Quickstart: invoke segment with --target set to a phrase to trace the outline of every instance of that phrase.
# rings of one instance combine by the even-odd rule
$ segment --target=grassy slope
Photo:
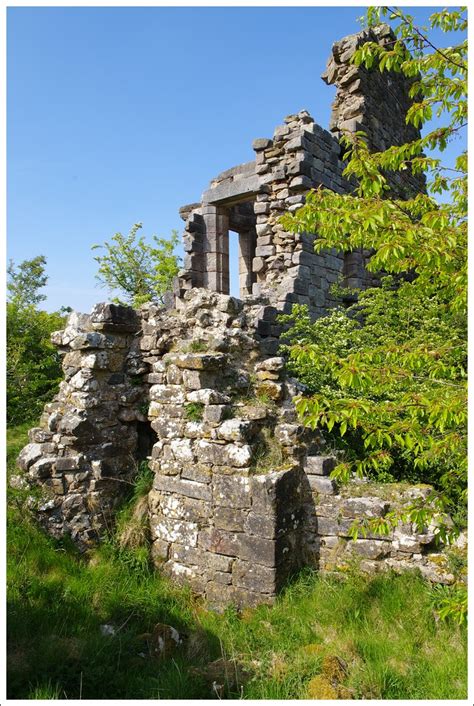
[[[231,608],[222,616],[208,611],[185,590],[178,588],[146,567],[135,553],[119,553],[112,542],[104,544],[87,562],[77,556],[72,548],[47,538],[30,519],[24,508],[24,492],[12,491],[8,502],[8,694],[10,698],[131,698],[212,698],[210,683],[216,676],[204,676],[210,662],[224,656],[224,667],[233,672],[239,663],[247,669],[227,691],[226,696],[265,699],[307,698],[310,681],[323,670],[323,658],[335,654],[346,661],[348,669],[343,683],[354,698],[428,699],[467,698],[466,630],[434,619],[428,586],[416,576],[385,576],[370,580],[354,575],[341,580],[323,578],[305,571],[280,599],[275,607],[244,611],[239,617]],[[159,622],[171,624],[187,637],[181,646],[167,658],[156,659],[147,655],[146,642],[140,636]],[[9,431],[10,469],[19,450],[25,442],[25,427]],[[113,637],[103,637],[99,627],[108,622],[119,628]],[[226,681],[225,674],[217,674],[217,681]]]

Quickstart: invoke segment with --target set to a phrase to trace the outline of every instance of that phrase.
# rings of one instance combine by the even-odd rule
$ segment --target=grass
[[[271,607],[262,606],[239,614],[230,607],[222,614],[212,613],[186,589],[178,588],[148,565],[142,546],[122,549],[112,537],[87,558],[79,556],[66,541],[56,542],[41,532],[24,509],[25,491],[9,490],[8,524],[8,697],[12,699],[149,699],[156,698],[191,699],[214,698],[279,699],[323,698],[330,688],[341,697],[360,699],[466,699],[467,695],[466,629],[452,621],[435,620],[430,587],[415,575],[386,575],[369,579],[353,573],[342,578],[322,577],[309,570],[302,572]],[[150,655],[147,638],[157,623],[173,625],[184,638],[174,652],[160,659]],[[12,471],[15,456],[25,442],[26,426],[8,431],[9,466]],[[134,498],[137,503],[150,480],[145,475]],[[335,688],[335,656],[344,665]],[[102,635],[102,625],[114,625],[115,635]]]
[[[186,418],[190,421],[199,422],[203,420],[204,404],[202,403],[194,403],[192,402],[185,405],[185,414]]]

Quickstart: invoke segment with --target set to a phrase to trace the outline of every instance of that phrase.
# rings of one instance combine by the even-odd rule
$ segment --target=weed
[[[252,466],[253,473],[263,473],[275,470],[283,465],[284,460],[281,446],[276,440],[270,428],[263,428],[257,435],[253,453]]]
[[[206,352],[209,348],[209,343],[200,339],[195,339],[190,342],[189,347],[188,347],[190,352]]]
[[[204,409],[204,403],[190,403],[185,406],[185,414],[186,418],[190,421],[198,422],[202,421]]]

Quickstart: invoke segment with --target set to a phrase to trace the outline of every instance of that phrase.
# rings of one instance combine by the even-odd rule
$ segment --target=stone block
[[[207,405],[203,411],[203,420],[212,426],[216,426],[222,421],[229,409],[228,405]]]
[[[337,490],[337,486],[335,481],[329,477],[325,477],[316,475],[308,475],[309,484],[313,492],[326,495],[331,495],[335,494]]]
[[[204,388],[208,389],[214,387],[216,383],[216,375],[203,370],[189,370],[185,369],[183,372],[183,379],[184,387],[188,390],[200,390]]]
[[[238,476],[227,476],[214,476],[212,484],[213,488],[213,496],[214,504],[222,507],[239,508],[246,508],[251,506],[251,497],[250,490],[251,486],[249,478]]]
[[[205,550],[214,554],[220,554],[229,557],[237,557],[241,555],[241,534],[237,534],[216,528],[212,528],[202,530],[199,535],[199,546]]]
[[[227,404],[231,401],[230,397],[214,389],[201,389],[199,390],[195,390],[186,394],[186,400],[189,402],[194,402],[206,405],[216,405]]]
[[[169,384],[176,385],[180,385],[183,380],[183,376],[182,371],[177,365],[173,364],[169,364],[166,369],[166,379]]]
[[[177,405],[182,405],[185,401],[185,393],[182,387],[178,385],[169,385],[153,385],[150,387],[149,394],[151,400],[156,402],[165,403],[169,403]]]
[[[277,588],[276,573],[275,569],[264,566],[260,566],[253,563],[237,559],[233,566],[232,575],[232,580],[234,585],[240,588],[244,588],[259,593],[275,594]]]
[[[383,540],[361,539],[356,539],[358,540],[348,542],[346,549],[347,552],[361,556],[365,558],[374,560],[386,557],[390,554],[391,547],[391,543]]]
[[[153,489],[160,491],[165,491],[170,493],[174,493],[188,497],[201,499],[210,501],[212,497],[211,489],[208,484],[185,479],[179,479],[163,475],[157,474],[153,482]]]
[[[232,567],[236,557],[219,554],[210,552],[206,552],[206,565],[209,572],[217,571],[222,572],[226,572],[228,573],[232,571]]]
[[[231,531],[241,532],[244,528],[244,522],[245,514],[239,509],[231,507],[218,506],[214,508],[213,517],[213,521],[216,528]]]
[[[184,465],[181,471],[181,478],[195,481],[201,483],[210,483],[212,476],[212,468],[208,465],[200,464],[196,464],[190,465]]]
[[[267,138],[256,138],[252,143],[252,147],[254,151],[259,152],[263,150],[268,149],[272,146],[272,140]]]
[[[192,445],[192,441],[189,439],[177,438],[173,438],[170,443],[171,448],[174,456],[177,461],[183,464],[194,463],[194,457]]]
[[[259,382],[256,386],[256,391],[257,395],[263,397],[267,397],[273,401],[277,402],[281,399],[283,392],[282,384],[268,380]]]
[[[344,537],[349,537],[350,529],[354,522],[353,519],[337,517],[326,517],[317,515],[317,533],[320,535],[330,535]]]
[[[214,370],[222,368],[226,360],[225,354],[221,353],[186,353],[188,354],[173,355],[174,363],[180,368],[191,370]]]
[[[246,534],[253,535],[260,537],[271,539],[276,538],[279,530],[276,515],[269,513],[265,515],[260,514],[250,511],[245,517],[243,524],[243,528]]]
[[[199,548],[192,546],[187,546],[183,544],[172,544],[169,553],[169,559],[182,564],[197,567],[199,573],[202,573],[206,564],[206,552]]]
[[[20,468],[25,471],[29,469],[37,460],[41,458],[43,451],[42,444],[38,443],[30,443],[25,446],[20,453],[18,458],[17,463]]]
[[[357,497],[344,499],[341,504],[341,512],[343,516],[355,518],[364,517],[370,518],[382,517],[386,514],[390,507],[390,503],[375,497]]]
[[[332,456],[313,456],[309,455],[306,459],[304,468],[306,473],[309,475],[328,476],[336,466],[336,459]]]
[[[101,330],[116,332],[134,332],[138,330],[139,324],[137,314],[134,309],[126,306],[108,303],[102,303],[94,305],[90,315],[90,320],[94,328]]]
[[[217,438],[229,441],[238,441],[243,442],[247,441],[250,436],[253,429],[253,426],[251,422],[236,418],[225,420],[217,429]]]
[[[283,423],[275,426],[274,433],[275,438],[278,443],[284,446],[296,446],[304,430],[303,426],[296,424]]]
[[[154,563],[160,563],[168,560],[169,551],[170,543],[165,541],[161,539],[156,539],[151,546],[151,553],[152,559]]]
[[[151,424],[159,439],[170,439],[180,437],[183,432],[183,422],[180,420],[160,417],[154,419]]]
[[[276,250],[274,245],[267,245],[265,246],[257,246],[255,250],[255,257],[267,258],[268,257],[275,255]]]
[[[236,555],[240,559],[264,566],[271,567],[275,567],[281,558],[281,551],[277,553],[277,540],[258,537],[251,535],[243,534],[239,535],[240,545],[240,552]],[[283,549],[279,545],[278,549]]]
[[[239,468],[248,466],[251,460],[252,456],[251,448],[245,444],[230,443],[224,444],[203,440],[198,440],[195,445],[195,451],[197,458],[200,462],[214,464],[220,466],[227,466]]]
[[[196,547],[198,540],[198,527],[197,523],[164,518],[165,517],[152,517],[150,524],[151,535],[154,542],[157,539],[167,542],[182,544],[191,547]]]

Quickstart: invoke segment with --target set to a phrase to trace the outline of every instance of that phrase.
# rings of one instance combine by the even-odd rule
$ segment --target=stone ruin
[[[365,130],[374,150],[415,138],[418,132],[404,123],[409,102],[407,81],[397,74],[370,72],[349,62],[355,48],[370,37],[384,44],[394,37],[385,26],[348,37],[335,44],[323,80],[338,87],[329,132],[317,125],[306,110],[287,117],[271,138],[254,140],[255,161],[227,170],[213,180],[199,202],[183,207],[185,261],[175,285],[172,305],[147,304],[138,311],[115,304],[97,304],[89,315],[72,313],[65,328],[51,337],[63,357],[64,379],[53,402],[46,405],[38,427],[29,432],[30,443],[20,453],[19,464],[29,482],[40,487],[42,496],[35,508],[40,521],[53,536],[68,534],[83,551],[91,547],[107,532],[141,461],[147,460],[155,478],[147,500],[152,560],[174,579],[185,583],[214,606],[271,603],[288,578],[306,564],[327,572],[357,561],[361,568],[371,572],[388,565],[398,570],[417,566],[428,579],[449,582],[454,579],[444,567],[443,555],[434,548],[432,527],[418,535],[412,525],[400,525],[390,536],[350,539],[350,527],[356,519],[379,516],[429,492],[428,486],[405,487],[384,495],[369,482],[355,481],[341,489],[329,475],[335,464],[320,433],[307,431],[299,422],[291,399],[302,389],[288,375],[279,352],[281,329],[277,314],[290,311],[293,303],[307,304],[313,317],[321,316],[336,303],[330,285],[341,281],[348,287],[365,287],[373,281],[363,266],[371,253],[359,251],[344,255],[335,251],[314,254],[314,235],[285,233],[278,218],[303,204],[308,190],[322,185],[340,193],[350,193],[354,185],[346,182],[338,137],[344,131]],[[238,233],[240,299],[229,295],[229,229]],[[424,188],[424,180],[407,172],[394,176],[392,187],[401,196]]]

